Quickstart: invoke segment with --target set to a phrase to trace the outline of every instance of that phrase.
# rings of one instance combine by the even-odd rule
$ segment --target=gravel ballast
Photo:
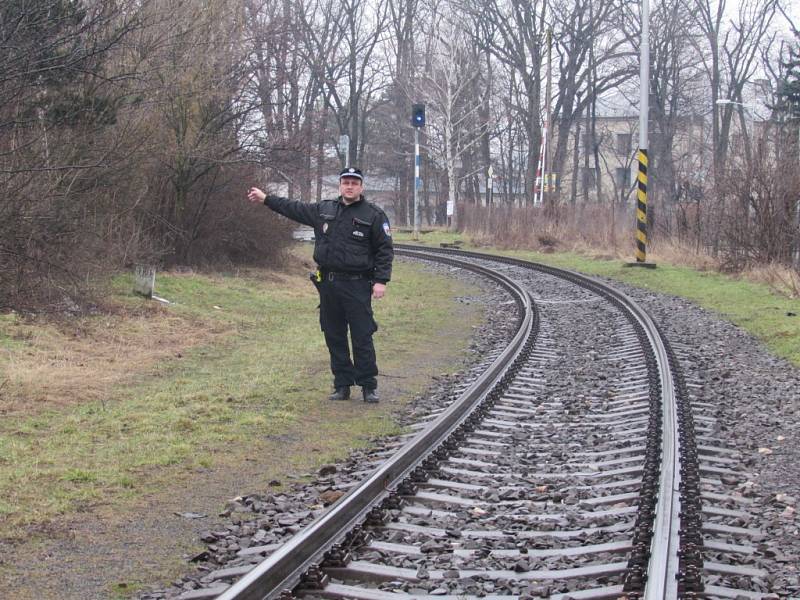
[[[800,472],[800,450],[798,446],[800,369],[771,355],[756,339],[716,315],[685,300],[610,282],[645,308],[662,327],[675,351],[694,401],[714,405],[718,437],[741,455],[751,477],[729,482],[731,491],[754,501],[750,510],[758,519],[749,526],[761,530],[752,564],[769,572],[763,588],[784,597],[800,597],[800,540],[796,510]],[[320,514],[402,442],[403,438],[376,441],[373,449],[353,453],[345,463],[321,468],[315,481],[282,494],[254,493],[235,498],[225,509],[234,519],[228,527],[203,534],[209,550],[193,558],[200,566],[168,589],[151,590],[139,596],[143,600],[212,596]],[[489,303],[496,308],[474,335],[469,350],[471,359],[459,374],[440,377],[434,386],[397,417],[401,423],[411,424],[441,409],[482,370],[483,366],[499,353],[509,335],[514,306],[502,291],[484,286],[484,293],[461,301]],[[430,267],[434,271],[444,269],[450,274],[464,274],[458,268]]]

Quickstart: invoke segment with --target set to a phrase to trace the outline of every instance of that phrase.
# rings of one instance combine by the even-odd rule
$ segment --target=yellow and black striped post
[[[647,230],[647,178],[648,158],[647,149],[640,148],[638,152],[639,167],[638,178],[637,201],[637,212],[636,252],[635,256],[637,262],[642,263],[646,262]]]
[[[639,146],[638,153],[639,170],[637,180],[637,222],[635,262],[625,264],[629,266],[638,266],[650,268],[655,268],[655,263],[646,263],[647,237],[647,185],[648,149],[649,83],[649,0],[641,0],[642,7],[641,16],[640,67]]]

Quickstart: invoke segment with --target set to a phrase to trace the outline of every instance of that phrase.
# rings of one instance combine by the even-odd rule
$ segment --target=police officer
[[[340,172],[339,179],[339,197],[317,203],[305,203],[267,194],[258,188],[250,188],[247,198],[252,202],[262,202],[271,209],[293,220],[313,227],[315,235],[314,259],[318,266],[318,288],[320,296],[320,322],[330,354],[331,369],[334,376],[334,392],[328,397],[332,400],[347,400],[350,396],[350,386],[361,385],[364,402],[374,403],[379,401],[376,378],[378,371],[372,336],[378,327],[373,317],[371,298],[382,299],[391,276],[393,249],[389,221],[382,209],[366,200],[363,195],[363,174],[358,168],[350,167]],[[352,344],[352,360],[348,345],[348,327]]]

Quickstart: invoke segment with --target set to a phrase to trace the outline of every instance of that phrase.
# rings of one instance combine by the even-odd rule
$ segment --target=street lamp
[[[745,103],[732,100],[728,99],[718,99],[716,102],[717,105],[733,105],[740,106],[749,112],[754,119],[755,113],[754,109],[758,106],[753,103]]]

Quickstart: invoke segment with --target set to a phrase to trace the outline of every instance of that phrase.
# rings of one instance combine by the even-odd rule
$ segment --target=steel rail
[[[500,282],[515,295],[518,305],[526,310],[523,321],[510,345],[473,386],[436,420],[321,517],[291,539],[220,596],[219,600],[273,599],[298,584],[303,573],[322,559],[326,552],[344,539],[345,532],[364,520],[367,514],[397,490],[401,481],[438,448],[477,408],[492,386],[502,380],[533,329],[530,298],[519,285],[487,269],[458,261],[457,257],[487,260],[538,270],[569,280],[608,298],[626,312],[638,326],[652,351],[660,413],[655,429],[661,432],[658,462],[658,484],[652,520],[647,510],[643,519],[648,544],[643,593],[636,591],[631,597],[670,599],[678,597],[680,501],[673,492],[680,487],[680,479],[675,387],[670,367],[670,351],[652,319],[627,296],[597,280],[571,271],[511,258],[458,250],[435,249],[416,246],[395,246],[401,254],[440,261],[480,272]]]
[[[642,323],[657,357],[662,396],[662,439],[659,490],[652,536],[644,597],[647,600],[678,598],[678,575],[680,568],[680,546],[679,533],[681,522],[681,502],[678,493],[681,481],[681,473],[679,461],[679,449],[680,439],[678,427],[676,389],[670,366],[672,362],[666,345],[657,326],[646,312],[636,307],[639,311],[637,317]]]
[[[479,406],[488,393],[504,377],[516,358],[535,334],[536,319],[529,295],[521,286],[512,280],[487,268],[469,264],[452,258],[436,257],[437,261],[478,272],[498,282],[512,294],[522,314],[517,332],[503,352],[479,378],[439,417],[356,487],[334,504],[331,509],[293,537],[219,596],[217,600],[271,600],[296,586],[304,573],[313,565],[320,562],[326,552],[343,540],[348,531],[365,519],[369,512],[395,492],[402,481],[443,443]],[[398,249],[401,254],[422,257],[413,249]]]
[[[681,488],[680,443],[679,424],[677,414],[678,399],[676,393],[676,384],[672,373],[669,347],[653,319],[628,296],[594,278],[568,270],[513,258],[461,250],[426,248],[426,252],[451,256],[464,256],[496,262],[503,262],[548,273],[577,283],[615,301],[631,315],[641,326],[655,356],[661,395],[661,440],[658,491],[650,542],[643,597],[647,600],[679,598],[678,584],[680,569],[681,500],[677,492]],[[401,245],[401,249],[421,247]]]

